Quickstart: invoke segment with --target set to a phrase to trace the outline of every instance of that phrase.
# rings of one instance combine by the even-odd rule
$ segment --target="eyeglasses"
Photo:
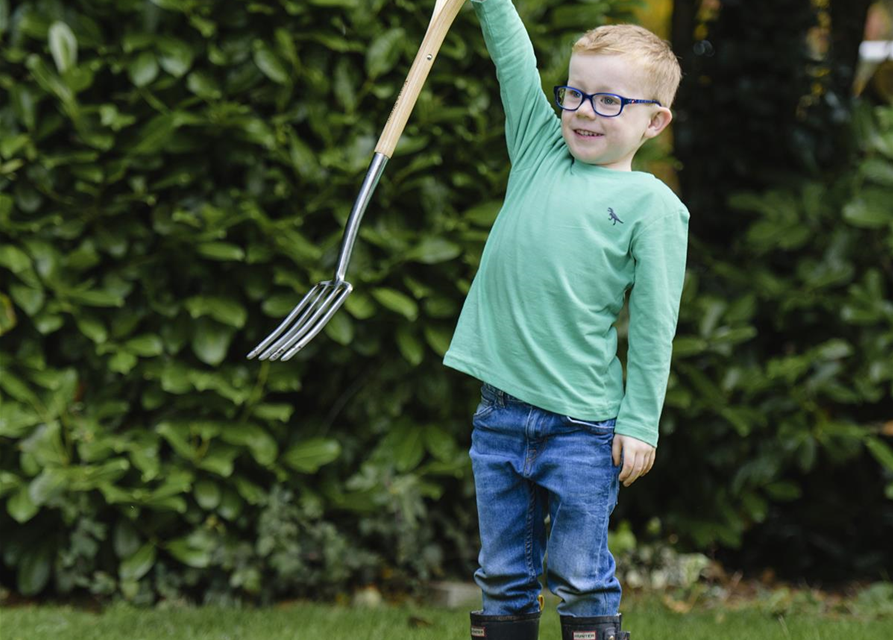
[[[554,90],[556,102],[561,109],[569,111],[575,111],[581,107],[585,100],[589,100],[595,113],[604,117],[615,117],[620,115],[624,107],[628,104],[655,104],[662,106],[660,102],[656,100],[630,99],[611,93],[602,93],[588,94],[571,86],[555,86]]]

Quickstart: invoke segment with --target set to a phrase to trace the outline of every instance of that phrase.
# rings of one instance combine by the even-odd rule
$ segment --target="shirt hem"
[[[557,404],[554,399],[535,391],[521,387],[510,381],[503,378],[460,357],[448,352],[444,357],[443,364],[494,386],[524,402],[559,415],[572,417],[580,420],[595,421],[602,421],[618,417],[621,401],[595,409],[589,407],[582,410],[578,407],[568,407]]]

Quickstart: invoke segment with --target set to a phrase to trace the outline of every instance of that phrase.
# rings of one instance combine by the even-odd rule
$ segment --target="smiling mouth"
[[[581,138],[590,139],[594,139],[599,137],[603,137],[604,134],[583,130],[574,130],[575,135]]]

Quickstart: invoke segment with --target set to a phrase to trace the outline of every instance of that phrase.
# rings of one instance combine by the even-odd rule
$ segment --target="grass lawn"
[[[4,640],[162,640],[464,640],[469,638],[467,609],[455,610],[439,608],[408,606],[366,609],[303,603],[290,603],[269,609],[243,610],[204,607],[200,608],[139,609],[118,603],[99,614],[64,606],[25,606],[0,608],[0,637]],[[893,619],[859,620],[852,617],[833,619],[802,615],[774,617],[753,609],[738,611],[694,611],[684,614],[669,611],[656,597],[624,601],[624,627],[632,632],[632,640],[891,640],[893,636]],[[542,619],[540,637],[544,640],[560,640],[558,617],[553,603],[548,603]]]

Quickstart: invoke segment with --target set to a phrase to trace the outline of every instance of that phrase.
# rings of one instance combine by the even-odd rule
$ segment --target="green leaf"
[[[55,468],[45,468],[40,474],[31,481],[28,488],[30,500],[37,506],[44,504],[49,500],[64,493],[70,482],[70,475],[61,469]]]
[[[394,435],[393,450],[394,460],[397,470],[404,473],[412,470],[420,463],[424,456],[424,447],[422,439],[423,430],[413,425],[398,429]]]
[[[69,455],[62,441],[61,426],[59,420],[52,420],[42,424],[26,439],[19,442],[18,447],[21,451],[32,455],[41,467],[65,467],[70,464]],[[3,374],[3,378],[9,377]]]
[[[195,452],[193,447],[189,440],[189,434],[187,429],[185,429],[181,423],[174,423],[167,421],[159,423],[156,427],[156,432],[168,442],[178,455],[189,460],[193,458]]]
[[[13,438],[17,439],[27,436],[32,430],[34,426],[42,422],[40,415],[32,408],[6,398],[0,405],[0,437]]]
[[[455,319],[458,314],[458,307],[456,303],[453,299],[438,295],[433,295],[425,299],[424,304],[425,313],[429,316],[434,318],[449,319]]]
[[[188,13],[194,10],[196,6],[196,0],[149,0],[155,5],[165,10]]]
[[[489,228],[493,225],[498,214],[502,207],[502,201],[498,200],[492,200],[480,204],[465,212],[464,218],[474,224],[482,227]]]
[[[869,436],[864,440],[865,445],[878,462],[889,472],[893,472],[893,449],[883,441],[873,436]]]
[[[215,78],[206,72],[197,70],[189,74],[187,78],[187,87],[191,92],[200,97],[207,100],[218,100],[223,97],[223,93],[220,88]]]
[[[36,54],[30,54],[26,60],[26,65],[35,80],[41,88],[57,97],[68,110],[68,116],[74,116],[77,112],[77,106],[74,100],[74,95],[72,91],[44,62],[41,57]]]
[[[448,349],[452,338],[452,329],[430,325],[426,325],[423,330],[426,340],[433,350],[442,358]]]
[[[141,541],[136,529],[130,521],[126,519],[118,519],[115,524],[113,531],[113,547],[116,554],[119,558],[127,558],[133,555],[139,550]]]
[[[249,504],[254,505],[263,504],[266,499],[266,495],[261,487],[240,476],[235,478],[236,487],[239,493]]]
[[[108,332],[105,326],[98,317],[85,315],[81,315],[74,318],[80,332],[97,344],[102,344],[106,342],[108,337]]]
[[[162,69],[175,77],[179,78],[185,75],[192,66],[194,57],[191,48],[187,43],[172,37],[163,37],[158,40],[157,44],[159,51],[158,61]]]
[[[370,79],[374,79],[390,71],[396,64],[399,59],[404,45],[405,31],[401,28],[392,28],[376,37],[369,46],[366,56],[366,71]]]
[[[802,493],[799,486],[792,482],[788,481],[778,481],[766,485],[764,489],[770,497],[778,501],[790,501],[798,499]]]
[[[417,366],[422,362],[424,355],[424,347],[422,342],[415,336],[410,327],[402,325],[397,328],[396,335],[396,340],[398,348],[405,359],[413,366]]]
[[[304,441],[290,448],[282,457],[283,462],[292,468],[303,473],[315,473],[320,467],[337,459],[341,453],[341,447],[339,441],[320,437],[316,437]]]
[[[52,571],[52,561],[54,556],[53,547],[46,543],[39,543],[26,549],[19,561],[17,576],[17,585],[18,591],[21,595],[31,597],[42,591],[49,581]]]
[[[210,545],[204,545],[194,541],[192,536],[189,537],[176,539],[168,543],[165,548],[172,556],[187,566],[200,569],[206,568],[210,565],[211,557],[211,552]]]
[[[344,308],[355,318],[359,320],[364,320],[375,316],[376,306],[371,297],[360,291],[355,290],[347,297],[344,303]]]
[[[2,471],[0,474],[0,498],[5,496],[20,488],[22,485],[22,480],[13,473]]]
[[[121,580],[129,581],[130,580],[137,581],[147,574],[155,564],[157,552],[154,543],[148,542],[138,549],[133,555],[122,561],[119,567],[119,576]]]
[[[708,342],[702,338],[694,336],[678,335],[673,341],[672,353],[674,357],[682,357],[700,354],[707,350],[708,346]]]
[[[17,325],[17,319],[13,305],[13,304],[9,297],[2,293],[0,293],[0,336],[12,330]]]
[[[117,351],[108,361],[108,365],[109,369],[117,373],[124,375],[128,374],[138,363],[138,358],[132,353],[125,351]]]
[[[457,453],[457,447],[454,438],[444,429],[435,425],[428,425],[423,428],[422,434],[425,447],[431,455],[441,461],[448,462],[454,459]]]
[[[32,263],[30,256],[22,250],[11,244],[4,243],[0,248],[0,266],[7,268],[15,274],[31,269]]]
[[[75,36],[70,27],[65,22],[57,21],[50,26],[48,33],[49,47],[57,69],[60,74],[64,74],[70,69],[76,66],[78,53],[78,44]]]
[[[879,229],[893,223],[893,211],[889,205],[889,192],[885,189],[869,187],[861,190],[855,198],[846,205],[843,210],[843,218],[856,227],[872,229]]]
[[[222,439],[229,444],[249,448],[256,461],[263,466],[268,466],[274,462],[278,453],[278,446],[275,439],[263,428],[254,424],[241,423],[230,425],[222,431]]]
[[[245,257],[245,251],[240,247],[230,243],[218,242],[202,243],[197,246],[198,253],[204,256],[215,260],[226,261],[242,261]]]
[[[214,443],[206,454],[195,462],[197,467],[214,473],[222,477],[229,477],[233,474],[234,465],[233,461],[239,454],[239,448],[223,445],[218,443]]]
[[[29,494],[29,487],[24,485],[7,500],[7,511],[12,518],[20,524],[24,524],[34,517],[39,510],[39,506],[32,501]]]
[[[130,152],[139,155],[156,153],[162,149],[179,126],[180,122],[175,113],[164,113],[153,118],[144,125],[136,137],[137,143],[131,148]]]
[[[43,311],[32,319],[36,328],[42,335],[48,335],[60,329],[64,323],[64,320],[61,316],[53,314],[47,311]]]
[[[415,321],[418,316],[418,306],[415,300],[400,292],[389,288],[376,288],[371,290],[371,295],[383,306],[402,315],[411,321]]]
[[[69,301],[76,302],[85,305],[97,307],[120,307],[124,306],[124,298],[119,294],[115,292],[96,290],[71,290],[65,292],[65,296]]]
[[[813,355],[820,360],[835,360],[848,357],[854,353],[854,348],[847,341],[838,338],[834,338],[823,343],[812,350]]]
[[[38,397],[24,381],[7,370],[4,370],[0,376],[0,388],[15,399],[31,406],[38,406],[42,404]]]
[[[185,306],[191,317],[196,318],[208,316],[219,322],[239,329],[243,328],[247,319],[247,312],[244,306],[234,300],[220,296],[194,296],[186,300]]]
[[[218,366],[225,358],[234,335],[234,331],[206,318],[200,318],[195,324],[194,331],[191,341],[192,352],[203,362],[212,366]]]
[[[328,7],[338,7],[346,9],[358,9],[360,0],[307,0],[308,4],[317,6]]]
[[[276,53],[263,43],[258,43],[257,47],[254,52],[254,62],[265,76],[277,83],[283,85],[290,84],[290,77],[285,63],[280,59]]]
[[[209,480],[201,480],[194,485],[193,489],[194,495],[198,504],[201,508],[209,511],[216,509],[220,503],[221,497],[221,491],[219,487],[216,483]]]
[[[221,501],[217,511],[224,518],[231,521],[238,517],[242,511],[244,504],[238,493],[228,488],[224,489]]]
[[[344,345],[350,344],[354,336],[354,326],[350,317],[346,314],[336,312],[327,323],[324,328],[326,335],[339,344]]]
[[[131,80],[136,87],[143,87],[154,81],[158,74],[159,69],[157,61],[154,54],[149,51],[142,51],[128,66],[128,73]]]
[[[408,251],[406,255],[407,260],[415,261],[427,264],[434,264],[451,260],[462,254],[462,247],[456,244],[439,237],[426,237],[419,244]]]
[[[151,334],[145,334],[135,337],[129,340],[124,344],[124,348],[137,355],[144,357],[154,357],[163,354],[163,342],[159,336]]]
[[[290,403],[266,403],[255,406],[252,410],[252,415],[262,420],[269,421],[277,421],[287,423],[294,411],[294,406]]]
[[[41,289],[13,283],[10,287],[10,293],[12,298],[19,307],[24,310],[27,315],[33,317],[42,309],[46,298],[44,291]]]

